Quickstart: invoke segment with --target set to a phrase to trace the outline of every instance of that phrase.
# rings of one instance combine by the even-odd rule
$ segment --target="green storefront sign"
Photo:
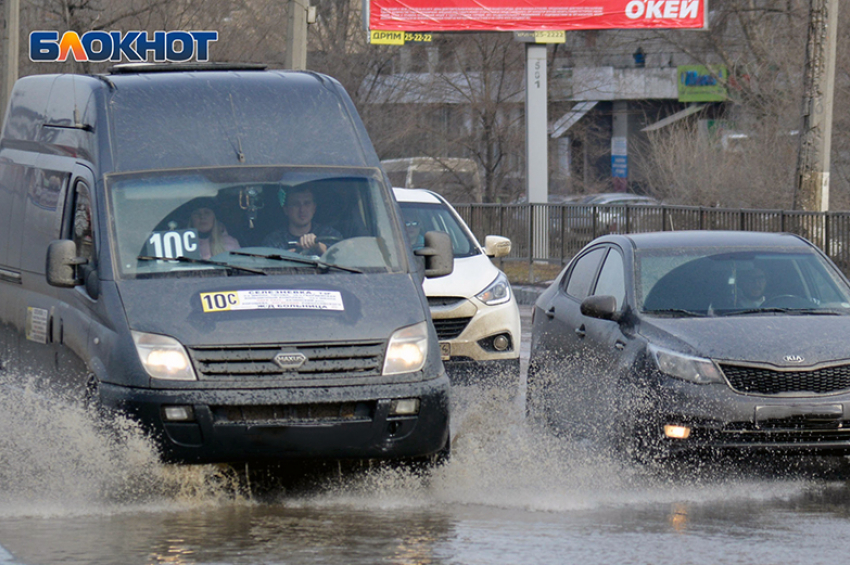
[[[710,102],[723,101],[727,99],[726,86],[729,77],[727,68],[723,65],[713,65],[709,66],[699,65],[686,65],[677,67],[678,85],[678,101],[683,102]]]

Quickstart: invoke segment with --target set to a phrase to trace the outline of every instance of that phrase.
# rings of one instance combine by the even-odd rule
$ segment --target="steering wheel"
[[[773,307],[786,308],[809,308],[813,306],[813,303],[808,299],[798,295],[788,294],[781,294],[766,299],[761,305],[762,308],[769,308]]]
[[[320,236],[316,238],[318,243],[324,243],[328,247],[340,241],[345,238],[334,236]]]
[[[296,252],[303,255],[316,255],[309,249],[304,249],[299,247],[299,240],[290,240],[286,242],[286,249],[296,249]],[[327,248],[345,238],[335,236],[316,236],[316,242],[325,244]]]

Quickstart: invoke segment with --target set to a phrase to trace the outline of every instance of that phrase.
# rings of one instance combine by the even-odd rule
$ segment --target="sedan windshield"
[[[395,242],[402,240],[394,231],[389,202],[378,170],[356,168],[268,167],[230,167],[108,175],[106,184],[111,220],[111,238],[119,274],[122,278],[195,275],[248,276],[271,274],[280,270],[310,273],[343,272],[355,274],[365,272],[398,272],[402,267],[402,254]]]
[[[838,314],[850,314],[850,290],[832,266],[819,255],[813,252],[801,251],[798,247],[793,249],[774,248],[730,251],[722,248],[678,249],[651,249],[639,251],[636,255],[636,295],[640,310],[647,313],[667,316],[694,315],[764,315],[780,313],[801,314],[805,313]]]

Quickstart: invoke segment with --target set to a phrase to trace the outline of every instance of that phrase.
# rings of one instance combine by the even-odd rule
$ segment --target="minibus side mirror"
[[[453,252],[451,240],[448,234],[438,231],[429,231],[424,234],[424,238],[425,244],[422,248],[414,250],[414,255],[425,258],[425,277],[430,278],[442,277],[451,274],[453,270]]]
[[[69,288],[81,284],[82,281],[76,277],[77,266],[87,263],[86,259],[78,256],[75,242],[71,240],[54,240],[49,245],[47,250],[46,269],[46,275],[48,284],[59,287],[65,287]]]

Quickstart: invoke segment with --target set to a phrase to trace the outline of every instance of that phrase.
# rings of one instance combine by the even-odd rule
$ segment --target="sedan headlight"
[[[154,378],[166,380],[189,381],[197,380],[191,363],[184,347],[176,339],[162,335],[131,331],[138,355],[143,366],[149,375]]]
[[[723,377],[721,371],[711,360],[687,355],[650,345],[648,350],[658,369],[664,374],[698,384],[703,384],[723,382]]]
[[[494,281],[475,297],[490,306],[501,304],[509,301],[511,297],[511,289],[507,277],[501,271]]]
[[[391,375],[418,371],[424,366],[427,354],[428,340],[428,329],[426,321],[396,331],[390,338],[383,368],[383,375]]]

